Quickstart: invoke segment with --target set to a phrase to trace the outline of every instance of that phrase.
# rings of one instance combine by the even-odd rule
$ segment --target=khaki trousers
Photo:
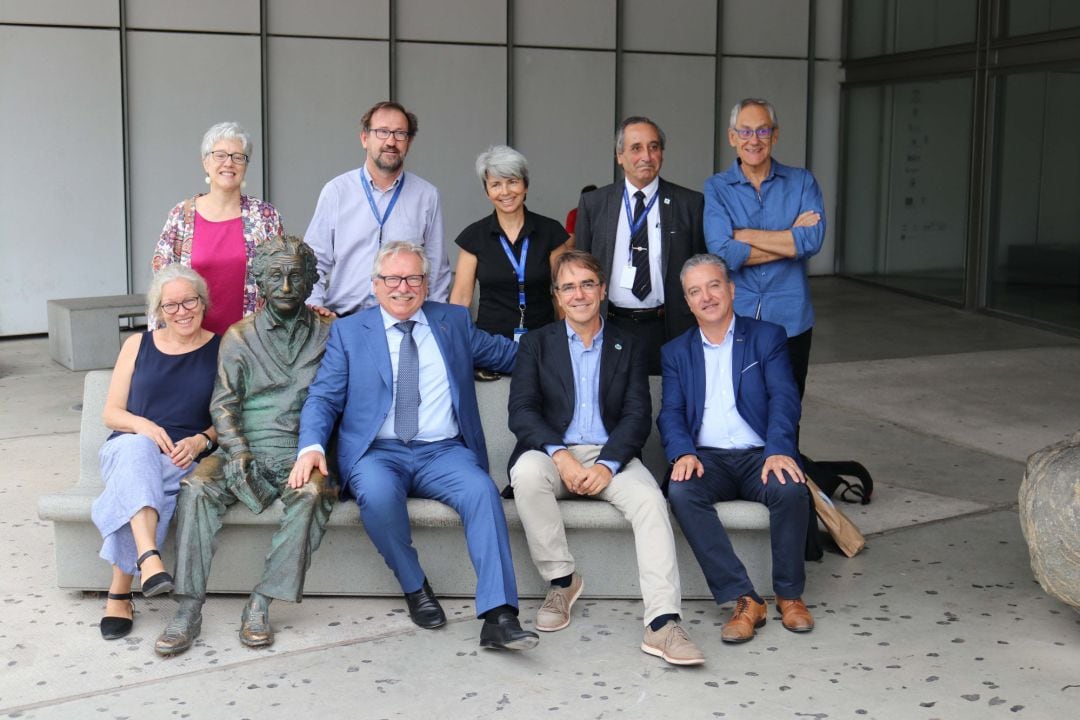
[[[652,475],[638,459],[631,459],[599,495],[592,497],[572,494],[562,481],[553,460],[544,452],[534,450],[522,454],[509,472],[516,506],[525,531],[531,556],[541,576],[548,581],[571,574],[576,569],[556,500],[569,498],[602,500],[613,504],[632,525],[638,566],[639,582],[645,607],[644,620],[646,624],[661,614],[681,614],[681,589],[673,535],[667,503]],[[602,447],[594,445],[577,445],[567,449],[587,468],[595,463]]]

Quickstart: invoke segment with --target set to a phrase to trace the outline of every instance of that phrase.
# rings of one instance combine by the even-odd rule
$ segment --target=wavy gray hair
[[[191,284],[198,296],[202,301],[205,309],[209,309],[210,305],[209,291],[205,279],[193,269],[178,263],[173,263],[166,266],[154,274],[151,284],[146,294],[148,326],[163,327],[164,321],[160,306],[163,289],[166,284],[175,280],[186,280]]]
[[[243,148],[242,152],[250,157],[253,145],[249,133],[236,122],[227,121],[215,124],[207,130],[202,139],[200,157],[204,157],[211,152],[216,144],[224,140],[241,140]]]
[[[729,281],[730,279],[728,266],[724,260],[718,256],[708,253],[701,253],[688,258],[684,263],[680,271],[680,284],[683,284],[686,274],[696,267],[707,265],[714,266],[720,268],[725,281]]]
[[[735,129],[738,114],[743,109],[751,105],[756,105],[764,108],[768,113],[770,120],[770,125],[775,128],[778,127],[777,116],[774,106],[767,100],[759,98],[746,98],[735,104],[731,111],[729,121],[729,129]]]
[[[430,270],[430,263],[427,257],[423,246],[407,241],[392,241],[382,245],[374,261],[371,276],[372,283],[377,279],[384,261],[391,257],[403,252],[416,254],[422,261],[422,272],[425,278],[429,276]]]

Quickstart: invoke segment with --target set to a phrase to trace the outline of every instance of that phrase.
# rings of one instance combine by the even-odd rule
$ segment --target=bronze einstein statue
[[[337,491],[330,479],[318,474],[300,488],[290,487],[287,480],[296,456],[300,411],[323,354],[331,320],[317,316],[304,303],[317,279],[315,253],[298,237],[273,238],[258,246],[252,265],[264,308],[232,325],[221,340],[218,373],[211,401],[211,414],[223,452],[209,457],[183,482],[178,500],[176,540],[177,558],[174,595],[180,607],[155,644],[156,653],[167,656],[186,651],[200,633],[208,577],[221,517],[236,500],[258,515],[279,497],[284,505],[283,520],[273,536],[262,576],[243,611],[239,640],[249,647],[268,646],[274,641],[267,608],[273,599],[300,602],[307,569],[323,535]]]

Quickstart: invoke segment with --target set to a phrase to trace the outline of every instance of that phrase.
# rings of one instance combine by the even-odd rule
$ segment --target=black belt
[[[624,318],[639,322],[653,321],[663,319],[665,314],[665,309],[663,305],[651,308],[636,309],[622,308],[609,303],[607,314],[608,318]]]

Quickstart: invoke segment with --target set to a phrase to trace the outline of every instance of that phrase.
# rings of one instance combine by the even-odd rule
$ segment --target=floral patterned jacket
[[[269,203],[253,197],[241,195],[241,214],[247,259],[244,293],[244,316],[255,312],[259,300],[257,286],[253,276],[252,263],[255,248],[271,237],[284,235],[283,223],[277,210]],[[190,268],[194,222],[194,212],[196,196],[178,204],[170,211],[153,255],[152,268],[155,273],[169,264],[178,262]]]

